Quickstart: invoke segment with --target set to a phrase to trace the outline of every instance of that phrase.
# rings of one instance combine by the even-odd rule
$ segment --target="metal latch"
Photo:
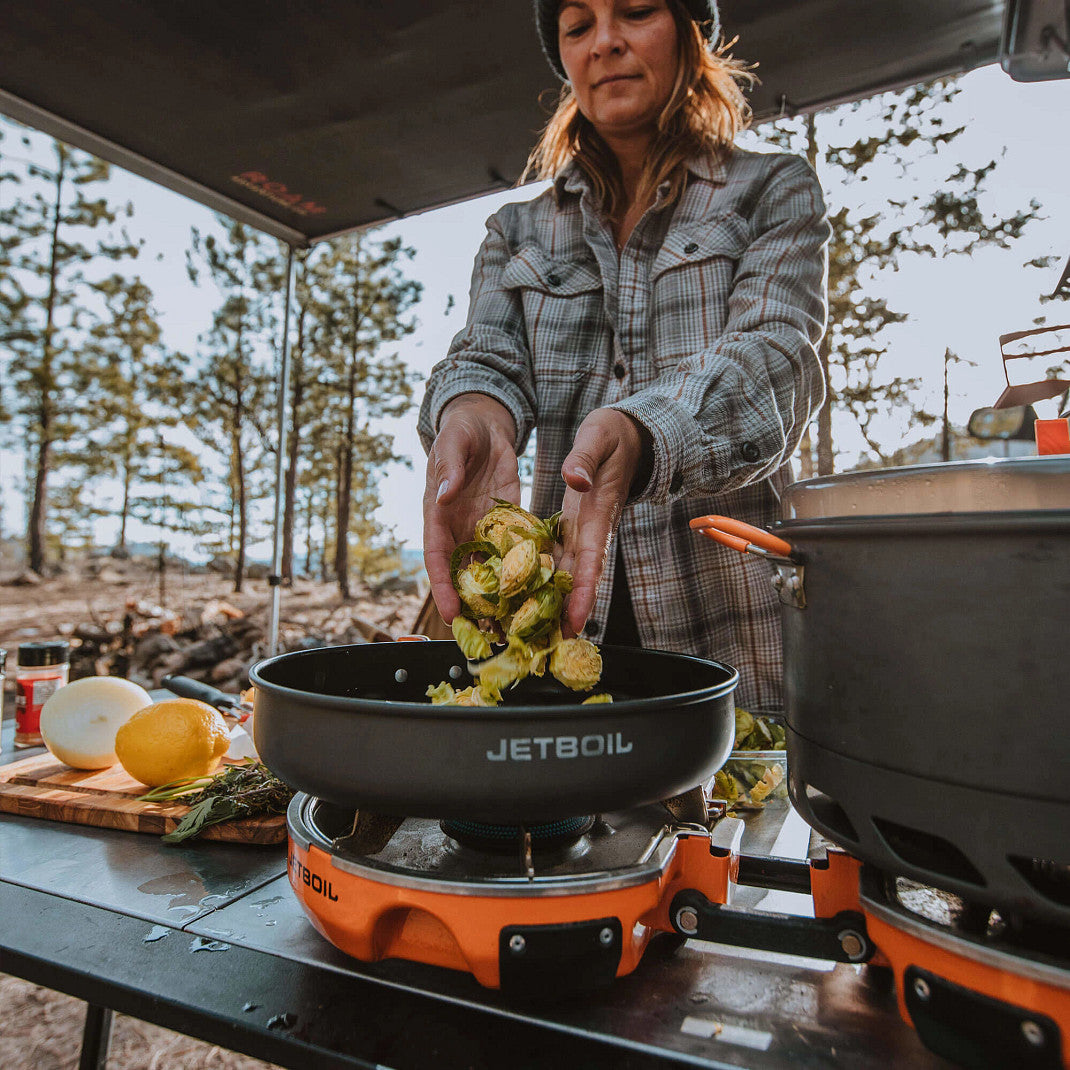
[[[769,558],[777,571],[772,580],[773,586],[777,590],[779,599],[782,604],[801,609],[806,609],[806,602],[804,586],[804,566],[786,560]]]

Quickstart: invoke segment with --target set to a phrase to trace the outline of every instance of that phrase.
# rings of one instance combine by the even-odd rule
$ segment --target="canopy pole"
[[[290,384],[290,319],[295,259],[294,245],[288,244],[284,311],[280,352],[280,365],[278,381],[277,416],[277,435],[278,441],[275,471],[275,510],[274,514],[272,572],[268,579],[271,590],[271,603],[269,633],[269,656],[274,657],[278,652],[278,637],[281,599],[284,495],[283,483],[286,447],[287,412]]]

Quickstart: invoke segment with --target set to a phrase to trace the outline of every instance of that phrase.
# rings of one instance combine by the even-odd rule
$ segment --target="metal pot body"
[[[588,705],[548,677],[526,680],[498,707],[432,706],[424,695],[428,685],[451,679],[460,688],[470,683],[463,658],[454,642],[406,642],[323,648],[282,655],[258,664],[250,674],[256,688],[254,738],[260,756],[271,769],[293,787],[339,805],[401,816],[464,819],[502,824],[542,822],[648,804],[689,789],[709,778],[728,756],[734,737],[734,692],[739,677],[734,669],[710,661],[656,651],[604,646],[601,688],[614,696],[614,702]]]
[[[793,804],[813,826],[863,859],[960,894],[1065,922],[1070,921],[1070,889],[1056,871],[1070,863],[1070,734],[1067,730],[1070,670],[1066,648],[1070,619],[1070,510],[846,517],[784,521],[775,532],[790,543],[806,608],[796,608],[782,574],[785,704],[789,735],[789,781]]]

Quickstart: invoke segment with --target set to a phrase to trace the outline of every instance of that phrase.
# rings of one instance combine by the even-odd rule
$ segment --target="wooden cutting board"
[[[21,759],[0,767],[0,811],[29,817],[160,835],[174,830],[189,810],[185,805],[144,802],[140,798],[148,789],[128,775],[119,764],[105,770],[89,771],[73,769],[47,753]],[[285,815],[237,819],[210,826],[199,835],[200,839],[253,844],[280,844],[286,841]]]

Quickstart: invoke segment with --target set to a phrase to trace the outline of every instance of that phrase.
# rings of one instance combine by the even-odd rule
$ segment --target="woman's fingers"
[[[432,594],[441,615],[449,623],[460,610],[460,603],[451,581],[449,565],[452,552],[457,545],[472,538],[475,523],[488,509],[494,496],[518,502],[520,489],[517,461],[513,446],[515,429],[511,415],[500,403],[484,395],[464,395],[448,405],[440,420],[440,428],[428,457],[423,504],[424,528],[424,557]]]
[[[562,474],[567,486],[562,505],[562,517],[564,529],[562,568],[569,568],[573,576],[573,589],[566,608],[565,631],[575,634],[581,632],[590,614],[605,564],[609,542],[615,529],[641,458],[642,446],[639,431],[631,418],[615,410],[603,409],[591,413],[580,426],[573,448],[562,464]]]

